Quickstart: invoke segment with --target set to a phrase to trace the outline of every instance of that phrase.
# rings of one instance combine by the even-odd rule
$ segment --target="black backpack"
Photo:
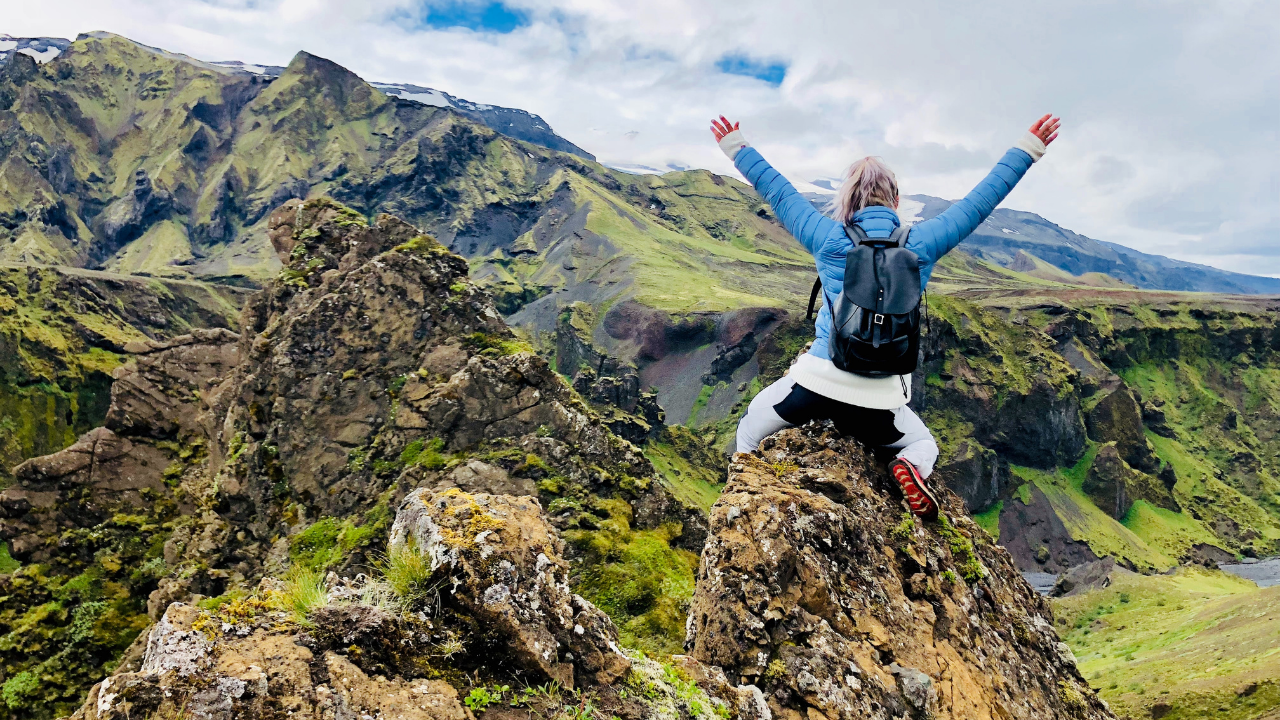
[[[830,348],[831,361],[841,370],[869,377],[881,377],[910,374],[917,368],[919,350],[921,291],[918,256],[905,248],[909,228],[897,227],[889,238],[869,238],[860,226],[852,223],[844,228],[853,243],[847,254],[843,290],[833,304],[827,301],[833,320]],[[809,303],[809,317],[813,312],[814,304],[821,287],[820,279],[814,286]]]

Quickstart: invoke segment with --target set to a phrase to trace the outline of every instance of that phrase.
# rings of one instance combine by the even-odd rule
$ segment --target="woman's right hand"
[[[711,129],[716,140],[718,142],[731,132],[739,129],[739,123],[731,123],[722,115],[719,120],[713,119]]]
[[[1052,117],[1052,114],[1046,114],[1038,120],[1030,127],[1029,131],[1034,135],[1047,147],[1058,135],[1058,130],[1060,126],[1060,118]]]

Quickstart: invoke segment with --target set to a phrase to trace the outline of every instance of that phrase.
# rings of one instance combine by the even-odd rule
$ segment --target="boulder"
[[[710,533],[702,556],[688,622],[687,649],[698,662],[722,668],[729,683],[759,687],[774,718],[1062,718],[1114,718],[1080,674],[1053,627],[1050,607],[1018,574],[1008,555],[967,518],[956,495],[944,491],[942,522],[926,524],[912,517],[890,477],[862,446],[815,424],[785,431],[764,442],[759,452],[734,456],[725,491],[711,510]]]
[[[440,573],[445,601],[506,640],[502,649],[513,664],[543,681],[554,680],[571,689],[577,684],[606,685],[626,674],[631,663],[617,645],[617,631],[609,617],[569,589],[569,564],[563,560],[563,544],[543,514],[537,498],[485,494],[471,495],[454,488],[434,494],[421,488],[409,494],[400,505],[391,531],[390,552],[418,551],[430,558],[431,571]]]
[[[1055,597],[1068,597],[1109,587],[1112,581],[1112,575],[1118,571],[1115,559],[1108,557],[1103,559],[1073,567],[1059,576],[1054,585],[1051,595]],[[1119,572],[1129,572],[1120,567]]]
[[[334,606],[313,615],[311,628],[305,632],[281,610],[267,611],[234,624],[190,605],[175,602],[146,635],[145,650],[139,669],[114,674],[93,687],[72,720],[124,720],[141,717],[189,717],[207,720],[266,720],[279,717],[326,718],[392,717],[408,720],[471,720],[454,687],[442,680],[401,674],[402,668],[382,662],[388,656],[404,656],[406,648],[427,654],[420,637],[426,637],[427,624],[415,625],[370,606]]]

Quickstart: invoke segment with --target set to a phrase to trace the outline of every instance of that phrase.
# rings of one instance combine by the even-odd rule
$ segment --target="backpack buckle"
[[[879,325],[883,325],[885,317],[883,314],[875,314],[873,320],[874,324]]]

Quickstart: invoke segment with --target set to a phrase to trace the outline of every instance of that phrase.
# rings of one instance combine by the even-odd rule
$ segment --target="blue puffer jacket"
[[[786,228],[814,257],[825,295],[832,304],[843,288],[846,255],[852,244],[842,225],[819,212],[779,173],[752,146],[741,148],[734,158],[735,166],[768,202]],[[966,197],[935,217],[917,224],[911,228],[906,247],[920,257],[921,288],[927,284],[937,261],[975,230],[1009,193],[1033,163],[1032,157],[1022,149],[1011,148],[992,170]],[[886,238],[901,223],[895,211],[885,206],[870,206],[855,214],[855,220],[871,238]],[[816,319],[816,339],[808,353],[829,360],[828,344],[831,330],[831,314],[825,301]]]

